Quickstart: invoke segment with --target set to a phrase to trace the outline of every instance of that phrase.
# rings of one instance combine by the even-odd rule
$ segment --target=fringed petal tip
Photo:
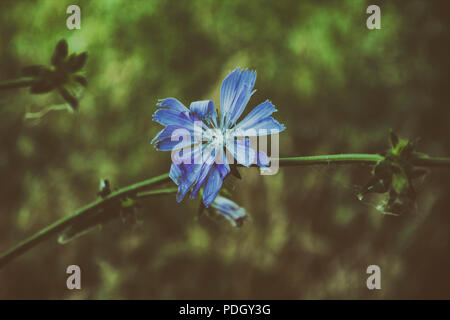
[[[160,99],[159,99],[157,104],[156,105],[160,107],[166,107],[171,110],[181,112],[189,112],[189,111],[184,104],[179,101],[179,100],[175,98],[169,97],[170,98]]]
[[[256,70],[252,70],[247,67],[244,67],[238,66],[233,69],[234,70],[229,71],[228,75],[229,75],[235,72],[238,73],[246,72],[251,73],[257,74]]]

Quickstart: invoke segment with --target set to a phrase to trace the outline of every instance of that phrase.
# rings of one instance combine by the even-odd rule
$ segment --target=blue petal
[[[225,164],[217,164],[217,170],[218,170],[221,177],[224,178],[226,177],[231,170],[230,171],[230,167],[228,163],[223,163]]]
[[[205,183],[209,175],[211,170],[213,167],[214,163],[211,163],[205,162],[202,166],[199,177],[195,183],[191,192],[190,198],[193,199],[198,195],[198,193]]]
[[[165,126],[174,125],[181,126],[179,127],[184,127],[192,131],[194,127],[194,121],[185,113],[180,112],[169,109],[158,109],[153,116],[153,120]]]
[[[191,199],[194,199],[197,195],[199,191],[204,185],[208,177],[210,172],[216,163],[216,166],[220,166],[220,164],[217,164],[216,158],[216,154],[220,151],[210,145],[203,148],[203,163],[201,171],[199,176],[195,184],[191,193]],[[220,175],[224,177],[230,170],[226,172],[220,167],[219,170]],[[222,157],[224,154],[222,151]]]
[[[151,142],[151,144],[153,144],[158,141],[161,140],[170,139],[172,136],[174,131],[178,129],[183,130],[188,130],[183,127],[178,126],[174,125],[170,125],[161,130],[153,139]],[[187,131],[185,132],[190,132],[188,131]]]
[[[199,175],[201,167],[201,165],[195,164],[186,165],[188,164],[184,164],[180,165],[180,167],[182,169],[182,173],[179,179],[179,186],[177,196],[176,198],[179,203],[184,197],[191,187],[192,185],[197,179]]]
[[[172,163],[170,170],[169,176],[175,184],[179,185],[179,180],[182,174],[182,170],[179,164]]]
[[[220,94],[221,120],[221,124],[222,128],[227,128],[234,124],[243,112],[253,92],[252,91],[256,78],[256,72],[241,69],[237,68],[229,74],[224,80],[221,86]]]
[[[170,110],[180,112],[184,112],[188,113],[189,111],[180,101],[175,98],[168,98],[164,99],[161,99],[157,105],[157,106],[168,107]]]
[[[158,141],[155,145],[156,149],[159,151],[171,151],[185,148],[192,145],[192,141],[191,141],[187,139],[185,139],[178,141],[166,140]]]
[[[241,121],[237,124],[235,128],[237,129],[244,128],[250,128],[254,126],[258,121],[262,120],[267,117],[269,117],[272,113],[277,111],[274,105],[268,100],[266,100],[266,101],[260,104],[247,114],[247,116]]]
[[[226,176],[223,164],[222,166],[217,166],[210,170],[207,182],[203,192],[203,202],[205,207],[209,207],[209,205],[213,202],[217,195],[222,185],[224,177]]]
[[[178,149],[173,153],[172,154],[172,159],[174,163],[181,164],[181,163],[188,164],[201,164],[202,162],[202,145],[200,144],[196,144],[188,146],[181,148],[183,149]]]
[[[172,125],[165,128],[158,133],[152,141],[151,143],[155,145],[156,149],[162,151],[171,151],[171,150],[184,148],[193,144],[194,140],[192,135],[190,131],[183,127]],[[179,133],[174,131],[179,130]],[[176,135],[173,133],[177,133]]]
[[[192,102],[190,106],[190,108],[191,112],[197,115],[199,119],[212,121],[212,122],[216,127],[217,125],[217,115],[213,101],[209,100],[203,100],[205,101],[200,101]]]
[[[245,126],[240,127],[236,131],[235,136],[262,136],[267,135],[276,134],[285,130],[285,126],[279,123],[278,121],[271,117],[267,117],[260,120],[254,124],[250,127]]]
[[[242,225],[243,221],[247,219],[248,217],[247,213],[245,209],[239,206],[231,200],[221,196],[217,196],[211,206],[217,214],[224,216],[234,227],[238,227]]]
[[[228,126],[233,126],[237,121],[242,114],[247,104],[251,97],[251,95],[256,91],[251,91],[247,89],[250,88],[246,85],[244,85],[240,92],[239,91],[238,97],[234,105],[232,114]]]
[[[250,147],[250,141],[247,137],[243,139],[233,140],[231,141],[234,142],[234,147],[228,143],[226,147],[228,151],[232,154],[239,164],[249,167],[253,164],[256,164],[256,158],[257,154],[255,150]]]

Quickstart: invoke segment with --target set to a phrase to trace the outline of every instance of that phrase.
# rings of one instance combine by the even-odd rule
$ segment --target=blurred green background
[[[236,65],[257,70],[256,91],[246,111],[269,98],[279,110],[275,117],[288,127],[280,136],[280,156],[314,155],[336,153],[374,153],[386,150],[390,128],[406,138],[422,138],[418,150],[435,156],[450,156],[449,124],[450,114],[449,14],[444,1],[204,1],[47,1],[2,1],[0,5],[0,81],[18,77],[23,66],[40,63],[47,64],[58,40],[66,38],[71,52],[89,51],[89,59],[85,69],[89,84],[76,113],[53,111],[38,120],[24,119],[24,115],[63,102],[57,94],[31,95],[24,89],[0,92],[0,197],[0,252],[96,198],[100,178],[110,178],[113,187],[121,187],[169,171],[170,153],[158,152],[148,143],[162,127],[151,120],[158,98],[176,97],[187,105],[192,101],[212,98],[218,107],[220,82]],[[450,298],[450,196],[450,170],[432,170],[421,186],[416,211],[395,218],[376,211],[377,196],[359,202],[354,191],[370,177],[370,166],[328,167],[282,168],[276,176],[260,176],[256,169],[241,170],[244,179],[233,181],[233,199],[248,210],[253,218],[240,229],[234,229],[224,220],[197,216],[198,199],[176,203],[174,195],[146,201],[138,221],[117,221],[63,246],[48,240],[0,270],[0,299],[24,298],[61,299],[170,299],[221,298],[249,299]],[[82,268],[82,291],[69,291],[66,287],[66,266],[76,264]],[[382,291],[366,289],[366,267],[374,263],[381,267]],[[81,6],[81,30],[66,30],[66,7],[72,3]],[[366,7],[371,4],[380,4],[382,30],[366,29]]]

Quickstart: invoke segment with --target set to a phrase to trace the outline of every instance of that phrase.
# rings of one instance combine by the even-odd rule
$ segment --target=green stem
[[[279,158],[279,167],[290,166],[326,165],[333,164],[375,164],[385,159],[383,156],[376,154],[337,154],[335,155],[327,155],[311,156],[297,157]],[[422,167],[450,168],[450,158],[438,157],[430,157],[426,155],[416,154],[413,163],[415,166]]]
[[[0,256],[0,269],[12,260],[30,249],[41,242],[61,232],[71,225],[83,219],[87,215],[92,213],[114,201],[128,196],[136,194],[150,187],[154,187],[170,181],[169,174],[165,174],[131,185],[113,192],[105,198],[97,200],[77,210],[70,215],[59,220],[39,231],[33,235],[19,243]]]
[[[57,221],[43,229],[16,245],[0,256],[0,269],[14,259],[41,242],[61,232],[71,225],[82,219],[87,215],[94,212],[116,200],[129,196],[135,196],[139,198],[151,197],[157,195],[171,194],[177,192],[177,188],[172,188],[147,191],[150,188],[166,183],[170,181],[169,174],[167,173],[123,188],[113,192],[105,198],[97,200],[77,210],[70,215]],[[375,154],[340,154],[336,155],[328,155],[299,157],[279,158],[279,166],[285,166],[329,165],[332,164],[375,164],[384,159],[383,156]],[[417,166],[428,167],[446,167],[450,168],[450,158],[434,158],[422,155],[417,155],[413,163]]]
[[[137,198],[144,199],[149,197],[153,197],[158,195],[162,195],[173,194],[178,192],[178,188],[168,188],[164,189],[152,190],[149,191],[141,192],[137,194]]]
[[[279,158],[279,166],[297,166],[315,165],[342,164],[373,164],[383,160],[384,158],[383,156],[375,154],[339,154],[335,155],[329,155],[309,156],[299,157]]]
[[[7,80],[9,81],[0,82],[0,90],[6,90],[20,88],[31,86],[34,82],[35,80],[32,78],[17,78],[19,79]]]
[[[414,160],[414,164],[417,166],[426,167],[439,167],[443,168],[445,167],[450,168],[450,158],[438,157],[429,157],[424,155],[420,155]]]

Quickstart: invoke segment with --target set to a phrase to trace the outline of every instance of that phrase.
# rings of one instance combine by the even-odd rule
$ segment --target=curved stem
[[[131,185],[113,192],[105,198],[97,200],[77,210],[70,215],[59,220],[39,231],[33,235],[19,243],[0,256],[0,269],[9,262],[41,242],[64,230],[69,226],[84,218],[86,216],[96,211],[100,208],[107,205],[113,201],[130,195],[137,194],[141,191],[170,181],[169,174],[165,174]]]
[[[35,119],[39,119],[41,118],[52,111],[67,111],[70,107],[69,108],[67,104],[61,104],[57,105],[53,105],[46,107],[42,110],[37,112],[27,112],[24,117],[24,119],[28,120]]]
[[[177,193],[177,188],[171,188],[147,191],[150,188],[166,183],[170,181],[169,174],[168,173],[125,187],[114,192],[102,199],[99,199],[77,210],[70,215],[57,221],[36,233],[13,247],[0,256],[0,269],[14,259],[41,242],[59,233],[91,213],[95,212],[111,203],[113,201],[132,195],[139,198],[151,197],[157,195]],[[279,158],[279,166],[297,166],[318,165],[341,164],[375,164],[384,159],[383,156],[376,154],[339,154],[335,155],[328,155]],[[435,158],[422,155],[417,155],[414,161],[415,166],[430,167],[446,167],[450,168],[450,158]]]
[[[32,78],[17,78],[19,79],[7,80],[9,81],[0,82],[0,90],[6,90],[20,88],[27,87],[33,84],[35,80]]]

